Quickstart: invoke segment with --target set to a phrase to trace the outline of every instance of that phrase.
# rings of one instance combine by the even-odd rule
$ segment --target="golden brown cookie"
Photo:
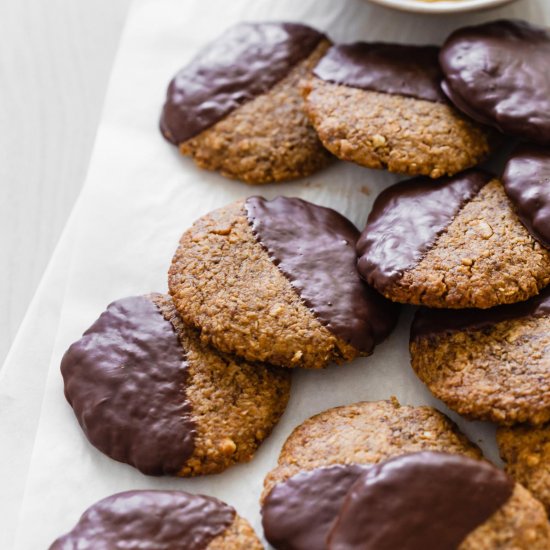
[[[178,73],[169,86],[161,120],[161,129],[166,139],[178,146],[183,155],[191,156],[199,167],[220,172],[224,176],[253,184],[276,182],[307,176],[326,166],[333,159],[321,144],[303,111],[303,101],[299,91],[299,82],[309,76],[312,68],[329,46],[330,42],[323,34],[307,26],[293,23],[242,23],[231,28],[209,45],[187,66]]]
[[[363,166],[412,175],[424,175],[433,178],[454,174],[477,164],[489,154],[491,148],[489,131],[466,117],[450,104],[439,87],[442,76],[437,59],[438,51],[437,47],[373,43],[356,43],[333,46],[315,67],[313,76],[303,88],[306,112],[325,147],[338,158],[354,162]]]
[[[251,197],[215,211],[201,218],[182,236],[169,273],[169,288],[175,304],[184,321],[200,330],[202,340],[225,352],[234,353],[249,360],[262,361],[285,367],[322,368],[332,361],[341,362],[372,353],[374,346],[389,334],[396,322],[397,312],[393,305],[367,286],[360,278],[356,270],[355,244],[359,233],[351,222],[336,212],[299,199],[280,197],[271,201],[258,197]]]
[[[50,550],[64,550],[81,548],[124,549],[149,548],[159,550],[263,550],[262,545],[248,522],[237,514],[233,508],[215,498],[178,491],[128,491],[109,496],[96,503],[86,510],[72,530],[58,539],[50,546]]]
[[[484,310],[432,310],[424,308],[418,311],[412,325],[410,347],[413,369],[434,395],[452,409],[469,418],[492,421],[506,425],[523,422],[539,425],[550,420],[550,286],[538,296],[528,301]]]
[[[434,182],[426,178],[417,178],[396,184],[388,188],[377,197],[357,247],[359,257],[358,268],[363,278],[385,296],[395,301],[438,308],[486,308],[523,301],[535,295],[550,282],[550,253],[515,213],[516,204],[507,196],[501,182],[489,174],[478,170],[470,170],[453,177]]]
[[[452,421],[434,408],[427,406],[402,406],[395,399],[387,401],[363,402],[329,409],[308,419],[297,427],[287,439],[279,455],[278,464],[264,479],[263,500],[275,485],[301,472],[332,465],[353,464],[373,465],[392,457],[408,453],[423,451],[438,451],[463,454],[478,459],[482,458],[480,450],[463,435]]]
[[[500,454],[505,463],[506,472],[524,486],[539,500],[544,504],[548,515],[550,515],[550,424],[535,428],[527,425],[521,425],[510,427],[500,427],[497,431],[497,438]]]
[[[196,332],[185,326],[179,317],[169,297],[159,294],[121,299],[112,303],[100,317],[64,355],[61,366],[65,384],[65,393],[86,436],[93,445],[113,459],[130,464],[146,474],[192,476],[219,472],[236,463],[249,461],[260,444],[269,434],[284,411],[289,397],[290,380],[287,372],[261,364],[252,364],[216,351],[201,342]]]

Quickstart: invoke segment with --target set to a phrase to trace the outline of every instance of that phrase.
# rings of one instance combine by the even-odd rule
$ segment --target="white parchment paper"
[[[214,495],[233,505],[261,533],[258,499],[265,474],[275,465],[280,447],[292,429],[304,419],[326,408],[356,401],[382,399],[395,395],[405,404],[433,404],[441,410],[446,409],[432,398],[410,369],[407,347],[411,310],[405,308],[397,331],[369,357],[342,367],[334,367],[321,372],[295,372],[290,404],[278,427],[249,464],[237,466],[219,475],[191,480],[146,477],[127,465],[116,463],[95,450],[85,439],[65,398],[58,364],[65,349],[95,320],[109,302],[123,296],[166,290],[166,273],[180,234],[198,217],[219,206],[251,194],[298,196],[337,209],[362,227],[378,191],[399,178],[383,172],[372,171],[340,162],[314,177],[291,183],[252,188],[199,170],[162,139],[158,130],[158,118],[169,78],[202,46],[232,24],[242,20],[301,20],[324,30],[336,41],[377,40],[439,44],[451,29],[465,24],[504,16],[526,18],[538,23],[550,22],[550,8],[545,0],[529,0],[483,14],[436,18],[398,13],[357,0],[138,0],[132,8],[113,72],[104,113],[87,181],[73,217],[79,221],[74,237],[73,256],[52,357],[45,386],[32,390],[37,403],[44,398],[17,528],[14,548],[34,550],[47,547],[57,536],[71,528],[85,508],[101,498],[118,491],[142,488],[182,489]],[[493,459],[497,460],[492,426],[458,420],[461,426]],[[28,337],[40,338],[39,330]]]

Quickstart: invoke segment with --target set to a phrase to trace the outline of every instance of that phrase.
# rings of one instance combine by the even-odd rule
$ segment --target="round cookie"
[[[262,361],[285,367],[322,368],[332,361],[341,362],[372,353],[374,346],[389,334],[397,321],[397,308],[365,284],[356,271],[355,246],[359,233],[353,224],[334,210],[318,206],[300,199],[281,197],[268,201],[260,197],[251,197],[205,215],[183,234],[169,272],[169,288],[175,304],[184,321],[200,330],[202,339],[223,351],[237,354],[249,360]]]
[[[169,298],[159,293],[147,296],[130,297],[113,302],[99,318],[65,354],[61,364],[66,396],[86,436],[95,447],[113,459],[132,465],[145,474],[191,476],[220,472],[235,463],[249,461],[260,444],[269,434],[283,413],[289,398],[290,380],[287,372],[269,366],[248,363],[217,351],[202,343],[194,331],[183,324]]]
[[[327,539],[327,550],[395,550],[443,549],[476,550],[481,548],[492,549],[546,549],[550,543],[550,531],[542,506],[529,493],[500,470],[486,462],[471,459],[464,456],[435,452],[422,452],[397,457],[372,467],[362,474],[348,491]]]
[[[232,507],[212,497],[192,494],[180,491],[149,491],[131,491],[114,494],[96,503],[85,511],[74,528],[68,533],[60,537],[50,546],[50,550],[74,550],[88,548],[99,550],[116,550],[146,548],[159,550],[262,550],[263,547],[249,523],[238,515]]]
[[[497,441],[501,457],[504,461],[507,473],[524,486],[545,506],[548,515],[550,516],[550,424],[535,428],[527,425],[521,425],[510,427],[500,427],[497,431]]]
[[[417,312],[411,328],[410,349],[413,369],[434,395],[452,409],[469,418],[492,421],[506,425],[523,422],[539,425],[550,420],[550,286],[538,296],[525,302],[483,310],[470,309],[458,311],[421,309]]]
[[[307,176],[326,166],[332,158],[321,144],[303,111],[303,101],[300,95],[299,82],[306,77],[330,44],[326,36],[308,26],[292,23],[241,23],[231,28],[204,49],[174,77],[169,86],[160,124],[162,133],[167,140],[178,146],[181,153],[192,157],[198,166],[205,169],[219,171],[222,175],[252,184],[282,181]]]
[[[520,20],[500,20],[460,29],[451,34],[441,49],[440,61],[445,77],[442,88],[457,107],[477,121],[493,126],[504,133],[518,136],[540,143],[550,143],[550,76],[548,70],[548,59],[550,55],[550,31]]]
[[[520,220],[515,211],[516,205],[506,193],[500,181],[490,174],[477,170],[469,170],[453,177],[434,182],[427,178],[420,177],[390,186],[377,197],[357,246],[359,271],[364,279],[386,297],[398,302],[438,308],[485,308],[526,300],[535,295],[550,282],[550,253]]]
[[[434,178],[454,174],[477,164],[487,156],[491,149],[490,131],[466,118],[450,104],[440,88],[442,74],[438,65],[438,47],[359,42],[352,44],[332,46],[314,69],[313,76],[303,88],[306,112],[325,147],[340,159],[354,162],[363,166],[412,175],[425,175]]]
[[[550,148],[533,145],[522,145],[517,148],[507,161],[502,179],[504,188],[506,192],[515,206],[517,215],[533,236],[543,246],[550,249]]]
[[[324,539],[348,490],[365,469],[389,458],[407,453],[430,450],[460,453],[480,460],[482,456],[478,448],[459,432],[453,422],[433,408],[425,406],[400,406],[396,400],[391,401],[365,402],[330,409],[312,417],[297,427],[288,438],[281,451],[277,467],[265,477],[262,499],[263,526],[267,538],[273,546],[298,550],[322,548]]]

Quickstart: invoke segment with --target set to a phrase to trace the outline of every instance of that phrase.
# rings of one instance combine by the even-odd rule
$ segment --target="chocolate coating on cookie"
[[[503,305],[485,309],[470,308],[457,310],[420,308],[416,313],[411,328],[411,340],[448,332],[452,332],[464,330],[479,330],[504,321],[526,317],[550,316],[550,285],[537,296],[529,300],[509,305]]]
[[[193,452],[195,429],[185,391],[188,365],[178,338],[171,323],[165,319],[154,303],[146,297],[136,296],[115,301],[64,355],[61,365],[65,386],[65,395],[86,435],[92,444],[113,459],[133,465],[144,473],[152,475],[176,474]]]
[[[199,550],[206,549],[212,540],[223,533],[232,523],[236,515],[235,510],[228,505],[214,498],[177,491],[129,491],[110,496],[98,502],[86,510],[75,527],[70,532],[56,540],[51,546],[49,550],[68,550],[90,548],[97,550],[110,550],[116,548],[153,548],[157,550]]]
[[[545,148],[533,145],[525,145],[519,147],[510,158],[506,165],[502,180],[506,192],[515,206],[518,216],[534,238],[538,240],[545,247],[550,248],[550,148]]]
[[[455,105],[476,120],[494,126],[505,133],[521,136],[540,143],[550,143],[550,74],[548,70],[548,60],[550,56],[550,32],[523,21],[502,20],[460,29],[448,38],[441,51],[440,60],[445,76],[443,88]]]
[[[432,46],[420,46],[380,43],[356,42],[358,43],[332,46],[313,71],[315,76],[325,81],[362,89],[400,95],[435,102],[447,102],[440,85],[442,74],[438,61],[439,48]]]
[[[465,537],[502,507],[512,495],[514,483],[505,473],[486,462],[473,460],[463,456],[440,453],[423,452],[395,458],[367,470],[350,489],[329,538],[328,549],[333,550],[394,550],[398,548],[405,550],[446,550],[458,547]]]
[[[356,268],[355,245],[359,236],[358,230],[348,219],[331,209],[318,206],[300,199],[281,197],[268,201],[261,197],[250,197],[245,204],[248,218],[258,242],[266,249],[272,261],[289,280],[304,302],[330,331],[362,352],[370,353],[376,344],[385,338],[394,327],[397,320],[397,308],[365,284],[360,278]]]
[[[362,277],[371,285],[380,290],[385,289],[407,269],[415,265],[435,242],[440,233],[448,226],[464,204],[473,198],[492,178],[490,174],[477,170],[470,170],[453,177],[440,179],[437,183],[426,177],[420,177],[398,183],[388,188],[378,196],[369,215],[366,226],[357,244],[358,262],[358,269]]]
[[[369,466],[365,465],[350,464],[330,466],[300,473],[276,485],[265,498],[262,507],[262,521],[265,537],[274,548],[288,550],[326,550],[326,539],[346,495],[351,487]]]
[[[268,91],[288,74],[295,65],[307,57],[324,38],[323,34],[308,26],[294,23],[242,23],[232,27],[210,44],[173,78],[169,86],[160,124],[162,133],[167,140],[175,144],[182,143],[210,127],[244,103]]]

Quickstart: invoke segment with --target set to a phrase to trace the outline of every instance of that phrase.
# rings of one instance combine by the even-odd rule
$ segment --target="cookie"
[[[550,76],[548,72],[548,59],[550,55],[550,31],[520,20],[501,20],[463,28],[452,33],[441,49],[440,62],[445,76],[442,86],[444,91],[457,107],[475,120],[492,126],[504,133],[525,138],[540,143],[550,144]]]
[[[483,310],[470,309],[458,311],[421,309],[417,312],[411,328],[410,349],[413,369],[434,395],[452,409],[469,418],[493,421],[500,424],[527,422],[538,425],[550,421],[550,286],[538,296],[525,302]]]
[[[437,182],[421,177],[401,182],[389,187],[377,197],[357,246],[359,258],[358,269],[364,279],[386,297],[398,302],[441,308],[485,308],[527,300],[550,283],[550,253],[516,214],[515,205],[505,191],[501,182],[489,173],[476,170],[470,170],[449,178],[443,178]]]
[[[303,102],[299,90],[299,82],[306,77],[330,44],[325,35],[305,25],[290,23],[241,23],[231,28],[204,49],[174,77],[169,86],[160,124],[163,135],[170,142],[178,146],[183,155],[191,156],[199,167],[220,172],[224,176],[253,184],[276,182],[307,176],[326,166],[331,160],[331,156],[322,146],[303,111]]]
[[[532,145],[519,146],[509,158],[506,164],[502,179],[504,188],[514,205],[518,216],[536,240],[543,246],[550,249],[550,148]]]
[[[308,419],[294,430],[285,443],[280,454],[277,467],[266,476],[262,498],[262,521],[266,537],[274,547],[301,550],[323,548],[325,538],[348,490],[365,469],[389,458],[407,453],[430,450],[464,454],[476,459],[482,458],[479,449],[466,438],[449,419],[431,407],[400,406],[396,400],[391,401],[365,402],[330,409]]]
[[[346,495],[333,526],[328,535],[326,549],[331,550],[382,550],[458,549],[462,550],[495,549],[547,549],[550,544],[550,531],[542,506],[527,491],[498,469],[486,462],[446,453],[423,452],[397,457],[370,468],[355,482]]]
[[[233,508],[215,498],[178,491],[152,491],[129,491],[115,494],[101,500],[86,510],[74,528],[67,534],[59,538],[50,546],[50,550],[72,550],[90,548],[97,550],[108,550],[148,548],[158,550],[262,550],[262,545],[248,522],[236,514]]]
[[[359,42],[352,44],[332,46],[313,71],[313,76],[303,88],[306,112],[325,147],[338,158],[365,166],[404,174],[429,176],[433,178],[454,174],[477,164],[487,156],[492,148],[490,132],[464,116],[450,104],[440,88],[442,74],[438,65],[438,47]]]
[[[372,353],[374,346],[388,335],[395,325],[397,318],[397,308],[362,282],[356,270],[355,245],[359,233],[352,223],[335,211],[295,198],[279,197],[270,201],[260,197],[251,197],[244,201],[239,201],[202,217],[182,236],[169,273],[169,288],[175,304],[184,321],[200,330],[202,339],[219,349],[255,361],[264,361],[284,367],[322,368],[332,361],[341,362]]]
[[[528,425],[521,425],[510,427],[500,427],[497,431],[497,441],[501,457],[504,461],[507,473],[529,490],[545,507],[548,515],[550,516],[550,424],[535,428]]]
[[[183,324],[169,298],[160,294],[125,298],[114,302],[65,354],[61,364],[66,396],[86,436],[93,445],[106,455],[118,461],[130,464],[145,474],[191,476],[220,472],[235,463],[248,461],[282,415],[289,397],[290,381],[287,372],[259,364],[251,364],[214,350],[201,342],[197,334]]]

